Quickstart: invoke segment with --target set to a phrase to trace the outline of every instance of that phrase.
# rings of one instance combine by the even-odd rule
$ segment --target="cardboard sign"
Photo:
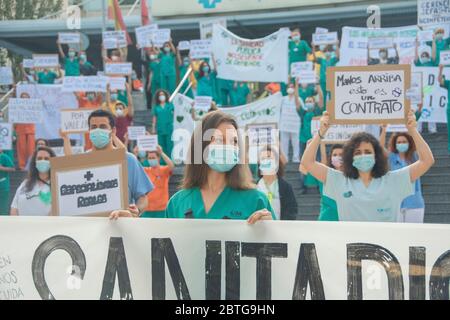
[[[36,68],[58,67],[59,65],[58,55],[56,54],[32,54],[34,66]]]
[[[424,30],[422,31],[418,31],[417,35],[417,39],[419,42],[423,42],[432,41],[433,39],[433,34],[434,34],[433,30]]]
[[[386,132],[389,133],[402,132],[406,132],[408,131],[406,127],[406,125],[402,125],[400,124],[398,125],[388,125],[386,129]]]
[[[313,62],[311,61],[306,61],[304,62],[300,62],[292,63],[291,66],[291,76],[294,77],[299,77],[299,74],[303,71],[312,71],[313,69]]]
[[[10,98],[8,105],[8,112],[9,122],[22,124],[43,123],[44,121],[44,114],[43,101],[40,99],[16,98]]]
[[[84,148],[84,146],[71,146],[71,149],[72,155],[81,154],[85,153]],[[64,149],[64,147],[62,146],[60,147],[54,147],[50,148],[56,153],[54,154],[58,157],[62,157],[65,156]]]
[[[3,66],[5,67],[0,67],[0,85],[9,85],[14,84],[14,79],[12,71],[12,68],[9,66]]]
[[[169,29],[158,29],[154,31],[152,35],[153,35],[152,41],[155,46],[160,48],[163,47],[164,43],[169,42],[171,37],[171,30]]]
[[[178,44],[178,50],[182,51],[185,50],[190,50],[190,41],[180,41]]]
[[[68,133],[74,133],[85,132],[89,131],[88,120],[89,115],[96,109],[88,109],[82,108],[84,109],[69,109],[61,110],[60,115],[61,113],[61,131]]]
[[[326,134],[324,138],[321,142],[329,144],[341,143],[350,140],[353,134],[360,132],[366,132],[366,125],[349,125],[331,125]],[[320,117],[314,117],[311,123],[311,133],[313,136],[319,131],[320,127]]]
[[[106,63],[104,68],[105,74],[110,75],[131,75],[132,71],[132,64],[131,62],[127,62],[125,63]]]
[[[407,89],[406,96],[410,101],[411,104],[416,105],[420,103],[422,103],[423,99],[422,100],[423,94],[422,73],[423,72],[412,72],[411,75],[411,86],[408,91]]]
[[[4,123],[0,122],[0,150],[12,150],[12,141],[13,131],[12,124],[10,123]]]
[[[315,32],[315,34],[320,34],[327,33],[329,32],[327,28],[316,27]]]
[[[80,43],[80,34],[78,33],[58,33],[58,37],[59,43],[64,44],[71,44],[75,43],[76,44]]]
[[[446,50],[444,51],[440,51],[440,59],[439,63],[443,65],[450,66],[450,50]]]
[[[104,216],[108,215],[115,210],[128,208],[128,175],[126,154],[124,149],[116,149],[111,151],[99,151],[76,155],[55,158],[51,158],[52,211],[52,215],[65,216],[71,216],[94,215]]]
[[[258,147],[269,145],[278,144],[278,129],[276,123],[264,123],[260,124],[247,124],[246,129],[247,136],[249,140],[248,141],[249,146]]]
[[[139,150],[144,151],[155,151],[157,150],[158,142],[158,136],[156,135],[142,135],[137,137],[137,145]]]
[[[126,35],[125,31],[121,30],[117,31],[108,31],[102,32],[103,45],[105,49],[110,49],[123,48],[128,46],[127,42]]]
[[[312,35],[312,43],[315,45],[322,45],[333,44],[337,43],[338,39],[338,35],[337,32],[330,32],[328,33],[316,33]]]
[[[297,77],[299,85],[300,84],[313,84],[317,82],[317,76],[315,72],[316,71],[311,70],[309,71],[303,70],[299,72]]]
[[[210,58],[212,49],[211,42],[211,40],[191,40],[190,43],[190,57],[193,59],[197,59]]]
[[[196,96],[194,100],[194,107],[196,110],[200,110],[204,112],[206,112],[211,108],[212,98],[213,97],[207,96]]]
[[[110,85],[110,89],[111,91],[118,90],[125,90],[126,88],[125,84],[126,82],[126,78],[124,77],[108,77],[108,80]]]
[[[106,92],[107,85],[108,81],[108,77],[98,76],[65,76],[63,79],[63,84],[62,91],[65,92]]]
[[[417,24],[420,26],[424,26],[440,24],[450,24],[450,1],[434,0],[417,0],[417,12],[418,20]]]
[[[327,104],[327,109],[330,114],[330,120],[332,124],[404,124],[408,113],[410,109],[410,101],[406,99],[405,95],[411,84],[411,65],[375,65],[377,66],[353,67],[330,67],[327,71],[327,91],[331,92],[331,97]]]
[[[146,130],[145,126],[130,126],[126,129],[128,129],[128,139],[131,140],[137,140],[139,136],[145,136],[146,134]]]
[[[156,24],[149,24],[151,25],[146,25],[141,27],[135,28],[136,37],[137,43],[141,48],[147,47],[151,47],[152,46],[153,34],[157,29],[158,31],[158,25]]]
[[[388,48],[392,48],[394,43],[393,40],[393,38],[384,37],[380,37],[378,38],[368,38],[368,47],[371,49],[377,49]]]
[[[22,63],[24,68],[33,68],[34,66],[34,60],[32,59],[23,59],[23,62]]]
[[[223,26],[225,28],[227,28],[227,23],[226,19],[215,19],[211,20],[207,20],[201,21],[199,22],[200,34],[200,38],[203,40],[207,39],[211,39],[213,35],[213,25],[215,24],[219,24]]]

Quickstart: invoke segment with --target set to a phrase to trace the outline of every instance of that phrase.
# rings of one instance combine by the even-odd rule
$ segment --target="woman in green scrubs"
[[[176,57],[175,54],[176,50],[171,40],[163,45],[163,51],[159,54],[160,62],[160,73],[161,89],[168,91],[170,95],[173,93],[176,87],[176,70],[175,61]]]
[[[233,117],[220,111],[214,111],[206,115],[202,120],[202,124],[195,129],[190,146],[182,184],[182,190],[178,191],[169,201],[166,211],[166,217],[171,218],[224,219],[247,220],[250,225],[259,220],[269,220],[276,219],[272,208],[266,196],[258,190],[252,180],[250,171],[244,160],[242,142],[239,137],[237,123]],[[206,141],[202,138],[210,136],[210,140]]]
[[[211,70],[211,68],[208,62],[204,61],[200,64],[199,70],[196,74],[197,84],[197,96],[208,96],[213,97],[213,101],[217,101],[216,88],[215,89],[216,83],[217,71],[216,63],[214,57],[211,57],[215,67],[215,70]]]
[[[239,106],[247,104],[249,102],[249,98],[250,90],[247,84],[243,82],[237,82],[235,81],[232,88],[230,92],[231,105],[234,106]]]
[[[2,150],[0,150],[0,215],[9,215],[9,208],[10,186],[10,179],[9,177],[10,173],[15,171],[13,160]]]
[[[161,89],[156,92],[155,100],[155,104],[152,108],[152,133],[158,135],[158,143],[162,148],[164,153],[171,157],[173,145],[172,140],[173,126],[174,110],[174,106],[169,100],[169,95],[167,91]]]
[[[316,57],[315,50],[313,46],[313,51],[314,63],[320,64],[320,85],[324,96],[323,101],[323,106],[326,107],[327,96],[326,85],[326,72],[328,67],[334,67],[339,62],[340,54],[338,41],[335,45],[336,50],[334,52],[334,47],[331,45],[327,45],[324,50],[324,58]]]

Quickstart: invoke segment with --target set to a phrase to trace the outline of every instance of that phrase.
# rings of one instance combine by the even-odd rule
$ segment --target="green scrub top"
[[[152,115],[157,117],[157,133],[163,135],[171,134],[173,130],[174,112],[174,105],[171,103],[166,103],[163,108],[160,104],[155,105],[152,109]]]
[[[64,61],[65,69],[65,76],[79,76],[80,74],[80,67],[79,60],[78,58],[74,58],[72,61],[70,58],[66,57]]]
[[[166,209],[166,218],[185,218],[187,212],[192,211],[192,218],[203,219],[226,219],[245,220],[251,216],[254,212],[263,209],[269,210],[272,214],[273,221],[277,218],[266,196],[261,192],[256,189],[244,190],[236,190],[227,186],[218,197],[207,214],[205,211],[202,196],[199,188],[185,189],[179,191],[171,197]]]
[[[9,173],[4,171],[0,171],[0,190],[7,191],[5,190],[9,191],[10,187],[10,182]],[[4,167],[13,168],[14,166],[13,160],[6,154],[4,152],[0,153],[0,165]]]
[[[309,53],[311,53],[311,49],[305,40],[301,40],[298,44],[293,41],[289,41],[289,65],[290,67],[291,63],[298,62],[302,62],[306,61],[308,52]]]
[[[126,90],[118,90],[117,92],[118,96],[117,94],[117,100],[123,102],[127,107],[128,105],[128,98]]]
[[[438,66],[440,63],[440,52],[443,50],[449,50],[450,48],[450,37],[440,40],[436,40],[436,60],[434,66]],[[433,42],[429,41],[425,43],[431,47],[432,45],[432,43]]]
[[[249,163],[249,168],[252,174],[252,177],[255,183],[260,179],[259,174],[259,167],[257,163]]]
[[[320,64],[320,82],[322,83],[326,83],[326,72],[327,68],[331,66],[335,66],[339,60],[335,57],[333,57],[328,60],[325,58],[319,58],[321,57],[317,58],[317,63]]]
[[[432,59],[429,62],[425,63],[420,62],[420,60],[416,60],[418,61],[415,61],[415,66],[418,67],[431,67],[435,66],[435,64]]]
[[[448,93],[447,104],[448,108],[447,112],[448,111],[450,110],[450,80],[448,80],[444,79],[444,87],[447,89]],[[450,144],[450,141],[449,142]]]
[[[54,84],[55,79],[57,78],[57,74],[53,72],[49,71],[46,75],[44,72],[39,72],[37,75],[39,84]]]
[[[298,93],[299,93],[299,97],[304,101],[309,97],[311,96],[315,96],[317,93],[315,89],[314,85],[309,85],[305,88],[304,88],[301,86],[299,86]]]
[[[175,62],[175,56],[176,55],[171,52],[167,54],[165,53],[160,53],[159,57],[160,59],[160,71],[161,75],[167,76],[172,75],[176,75]]]
[[[249,88],[248,88],[247,84],[243,83],[245,84],[238,84],[238,85],[236,89],[232,88],[230,92],[231,104],[233,106],[238,106],[245,105],[247,102],[247,97],[250,92]]]
[[[307,143],[308,140],[312,138],[311,129],[311,124],[312,120],[315,116],[319,116],[322,114],[322,110],[319,108],[317,104],[316,104],[312,111],[307,111],[302,108],[298,111],[299,116],[300,116],[302,123],[300,131],[300,142],[305,143]]]
[[[320,205],[320,212],[318,220],[321,221],[339,221],[339,216],[338,214],[336,201],[324,195],[323,194],[323,183],[319,181],[318,182],[319,188],[321,196]]]
[[[209,96],[213,97],[213,100],[217,100],[216,98],[215,91],[215,87],[214,82],[216,81],[216,77],[217,75],[215,71],[212,71],[208,76],[204,76],[202,77],[201,78],[199,74],[196,74],[197,82],[197,95],[200,96]]]

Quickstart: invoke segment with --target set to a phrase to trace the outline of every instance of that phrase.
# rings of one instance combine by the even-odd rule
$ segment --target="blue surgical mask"
[[[320,45],[319,48],[322,53],[324,51],[326,46],[324,45]]]
[[[80,57],[80,58],[82,61],[86,61],[87,59],[86,55],[85,54],[81,54]]]
[[[169,53],[171,51],[170,47],[164,47],[164,51],[165,53]]]
[[[259,170],[260,170],[262,175],[272,175],[276,173],[276,164],[274,159],[264,159],[260,161]]]
[[[150,166],[150,167],[154,167],[158,166],[159,162],[157,159],[149,159],[148,162]]]
[[[204,66],[203,65],[202,70],[204,73],[208,73],[209,71],[209,67],[208,66]]]
[[[69,51],[68,56],[69,54],[70,59],[71,58],[75,57],[75,52],[73,51]]]
[[[295,42],[299,42],[301,38],[301,36],[300,35],[296,35],[292,37],[292,40]]]
[[[210,168],[215,171],[223,173],[229,171],[238,164],[239,158],[239,151],[237,147],[230,145],[214,144],[210,144],[208,148],[209,149],[208,154],[206,161]]]
[[[36,163],[36,167],[40,174],[41,173],[48,173],[50,170],[50,161],[48,160],[37,160]]]
[[[367,155],[362,155],[354,156],[352,165],[357,169],[362,172],[367,172],[371,171],[375,164],[375,156],[372,154],[365,154]]]
[[[314,108],[315,104],[313,103],[305,103],[305,106],[306,110],[310,111]]]
[[[184,60],[184,62],[183,62],[185,66],[189,66],[190,62],[189,60]]]
[[[435,38],[438,40],[442,40],[444,36],[442,33],[437,33],[439,34],[436,34]]]
[[[409,143],[397,143],[396,146],[396,150],[397,148],[398,152],[403,153],[407,152],[409,148]]]
[[[138,157],[141,158],[145,158],[146,156],[146,151],[138,151]]]
[[[112,101],[113,100],[114,101],[118,99],[118,94],[116,93],[111,93],[110,97]]]
[[[98,149],[102,149],[106,147],[110,142],[110,135],[111,131],[109,130],[103,129],[97,128],[99,129],[94,129],[90,131],[90,138],[94,146]]]
[[[420,61],[422,64],[428,63],[432,60],[428,57],[422,57],[421,56]]]
[[[328,52],[330,51],[326,52],[325,53],[326,58],[328,58],[328,59],[332,57],[332,52]]]

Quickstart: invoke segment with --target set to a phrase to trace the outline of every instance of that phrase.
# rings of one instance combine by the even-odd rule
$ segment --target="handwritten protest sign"
[[[88,122],[88,118],[91,113],[95,109],[88,109],[82,108],[84,109],[69,109],[61,110],[60,115],[61,113],[61,132],[71,133],[86,132],[89,130]]]
[[[23,67],[26,68],[33,68],[34,66],[34,60],[32,59],[23,59]]]
[[[178,44],[178,50],[182,51],[185,50],[190,50],[190,41],[180,41]]]
[[[211,56],[212,44],[211,40],[191,40],[190,43],[190,55],[192,59],[197,59],[208,58]]]
[[[108,84],[108,78],[103,76],[67,76],[63,78],[63,84],[62,91],[65,92],[106,92],[107,82]]]
[[[116,149],[111,151],[100,151],[63,157],[59,157],[51,158],[52,212],[53,215],[69,216],[92,215],[109,215],[113,210],[124,209],[128,206],[128,176],[125,149]]]
[[[397,125],[387,125],[386,132],[390,133],[397,132],[406,132],[408,131],[406,127],[406,125],[402,125],[401,124]]]
[[[419,42],[423,42],[432,41],[433,37],[433,30],[422,30],[424,31],[419,31],[417,34],[417,39]]]
[[[350,125],[331,125],[324,138],[321,142],[328,144],[339,143],[347,141],[351,138],[353,134],[360,132],[366,132],[366,125],[354,125],[348,124]],[[314,117],[311,123],[311,134],[314,135],[319,131],[320,125],[320,117]]]
[[[152,44],[153,37],[153,33],[157,30],[158,30],[158,25],[156,24],[149,24],[151,25],[146,25],[141,27],[135,28],[136,38],[138,44],[140,48],[146,47],[150,47]]]
[[[0,150],[11,150],[12,148],[12,141],[13,131],[12,124],[10,123],[1,123],[0,121]]]
[[[124,90],[126,89],[125,85],[126,81],[125,77],[108,77],[108,79],[110,86],[110,90],[114,91],[115,90]]]
[[[388,37],[378,37],[374,38],[368,38],[368,47],[371,49],[376,49],[389,48],[393,47],[394,43],[392,38]]]
[[[328,33],[330,31],[327,28],[317,27],[316,26],[315,33],[318,34]]]
[[[5,67],[0,67],[0,85],[9,85],[14,83],[14,79],[11,67],[9,66],[3,66]]]
[[[217,23],[218,24],[219,24],[225,28],[227,28],[227,24],[226,19],[215,19],[211,20],[207,20],[201,21],[199,22],[200,34],[200,38],[204,40],[205,39],[211,39],[213,36],[213,25]]]
[[[74,33],[58,33],[58,39],[59,43],[64,44],[71,44],[75,43],[76,44],[80,43],[80,34],[78,33],[72,32]]]
[[[410,108],[410,101],[406,99],[405,94],[411,83],[411,69],[410,65],[376,65],[378,66],[355,67],[332,67],[327,70],[327,91],[331,91],[331,98],[327,105],[327,109],[330,114],[330,120],[332,124],[379,124],[383,123],[392,124],[404,124],[408,112]]]
[[[312,35],[312,43],[315,45],[322,45],[333,44],[337,43],[338,39],[338,37],[337,32],[330,32],[328,33],[316,33]]]
[[[298,134],[300,129],[301,123],[299,115],[296,108],[295,101],[287,99],[285,96],[281,107],[280,122],[280,132],[287,132],[294,133]]]
[[[313,69],[313,62],[311,61],[307,61],[303,62],[296,62],[291,64],[291,76],[294,77],[298,77],[300,72],[305,71],[312,71]]]
[[[127,47],[127,42],[126,35],[125,31],[121,30],[117,31],[106,31],[102,32],[103,45],[105,49],[113,49]]]
[[[146,130],[145,126],[130,126],[127,128],[128,134],[128,139],[131,140],[137,140],[139,136],[145,136],[146,132]]]
[[[248,139],[249,146],[261,146],[273,144],[277,143],[278,139],[278,129],[276,123],[263,123],[259,124],[248,124],[246,127],[246,131]]]
[[[36,68],[57,67],[59,64],[58,55],[56,54],[33,54],[33,59],[34,67]]]
[[[57,157],[61,157],[65,156],[64,147],[60,146],[61,147],[52,147],[52,149]],[[71,149],[72,155],[85,153],[84,148],[83,146],[71,146]]]
[[[423,89],[422,76],[422,72],[412,72],[411,75],[411,85],[409,89],[408,89],[406,93],[406,97],[410,100],[411,104],[418,105],[416,104],[422,103]]]
[[[423,26],[439,24],[450,24],[450,1],[434,0],[417,0],[417,7],[418,25]]]
[[[156,135],[142,135],[137,137],[137,145],[139,150],[144,151],[155,151],[157,150],[158,140],[158,136]]]
[[[42,123],[44,120],[43,113],[44,115],[43,104],[42,99],[9,98],[8,108],[9,122],[14,123],[30,124],[31,123]]]
[[[450,50],[440,51],[440,64],[448,66],[450,66]]]
[[[194,107],[196,110],[200,110],[204,112],[207,112],[211,107],[212,97],[208,96],[196,96],[194,100]]]
[[[104,68],[105,72],[105,74],[110,75],[130,75],[132,72],[132,64],[131,62],[128,62],[124,63],[106,63]]]
[[[152,34],[152,41],[154,45],[160,48],[167,42],[170,41],[171,37],[171,30],[169,29],[156,29]]]
[[[299,85],[300,84],[312,84],[316,83],[317,79],[317,77],[315,71],[311,70],[310,71],[302,70],[304,71],[300,71],[297,76]]]

